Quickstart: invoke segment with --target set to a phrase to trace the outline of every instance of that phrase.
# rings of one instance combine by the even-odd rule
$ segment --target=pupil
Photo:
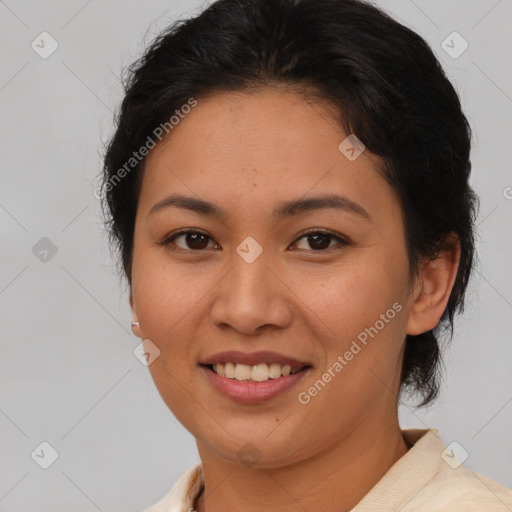
[[[315,235],[310,235],[309,237],[310,241],[310,245],[311,245],[313,249],[324,249],[328,247],[329,245],[329,237],[331,236],[324,234],[317,234]],[[320,238],[321,239],[323,237],[325,243],[320,243],[318,248],[318,244],[313,243],[312,245],[311,243],[311,239],[316,239]]]
[[[197,247],[197,243],[198,241],[201,237],[205,239],[205,235],[203,235],[199,233],[194,233],[196,234],[190,234],[189,233],[187,242],[189,246],[191,246],[196,249],[199,248],[203,248],[204,242],[202,245],[199,240],[199,247]],[[191,243],[188,242],[191,240]]]

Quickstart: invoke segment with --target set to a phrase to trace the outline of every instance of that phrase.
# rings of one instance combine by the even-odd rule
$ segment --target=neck
[[[196,512],[218,512],[228,510],[260,511],[264,507],[266,511],[295,512],[300,507],[307,511],[338,512],[350,511],[382,477],[392,465],[406,453],[408,449],[396,419],[394,424],[386,427],[370,424],[362,425],[348,436],[313,457],[285,467],[262,469],[249,468],[239,463],[234,463],[221,458],[199,443],[198,447],[202,461],[205,489],[195,503]]]

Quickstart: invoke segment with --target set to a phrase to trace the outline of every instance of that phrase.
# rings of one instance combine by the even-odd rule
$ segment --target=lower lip
[[[239,403],[248,404],[259,403],[276,397],[296,384],[306,375],[311,368],[304,369],[297,373],[261,382],[246,380],[241,381],[220,376],[209,368],[204,366],[199,366],[206,375],[217,391]]]

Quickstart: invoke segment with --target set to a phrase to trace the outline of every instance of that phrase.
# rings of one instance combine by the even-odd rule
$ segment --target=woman
[[[470,130],[456,93],[425,41],[373,6],[357,0],[219,0],[194,19],[180,21],[163,32],[130,71],[116,131],[106,153],[103,185],[110,233],[129,285],[133,332],[143,340],[145,357],[160,395],[177,418],[196,439],[201,463],[187,471],[167,495],[145,512],[242,510],[309,511],[492,511],[512,509],[512,492],[493,480],[463,468],[455,446],[444,446],[436,430],[401,430],[397,410],[401,393],[418,394],[424,406],[437,397],[441,331],[452,327],[455,313],[461,311],[474,257],[474,223],[477,199],[469,184]]]

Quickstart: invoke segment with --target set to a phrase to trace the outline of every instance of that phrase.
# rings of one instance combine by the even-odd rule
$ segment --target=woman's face
[[[276,90],[249,95],[226,93],[203,99],[173,129],[170,138],[149,153],[139,200],[135,229],[131,305],[148,351],[159,354],[149,367],[161,396],[180,422],[194,435],[200,448],[232,461],[259,459],[259,467],[279,467],[313,456],[358,432],[367,432],[396,422],[396,405],[404,343],[411,306],[409,272],[401,210],[396,193],[377,170],[377,159],[366,151],[352,150],[346,135],[320,103],[313,106],[290,91]],[[178,195],[211,204],[215,212],[175,202],[162,206],[161,200]],[[219,372],[235,371],[235,380],[213,372],[206,364],[216,360],[224,364]],[[297,374],[286,376],[287,357]],[[321,202],[324,196],[338,196],[337,201]],[[192,232],[168,240],[180,230]],[[256,380],[242,380],[250,375]]]

